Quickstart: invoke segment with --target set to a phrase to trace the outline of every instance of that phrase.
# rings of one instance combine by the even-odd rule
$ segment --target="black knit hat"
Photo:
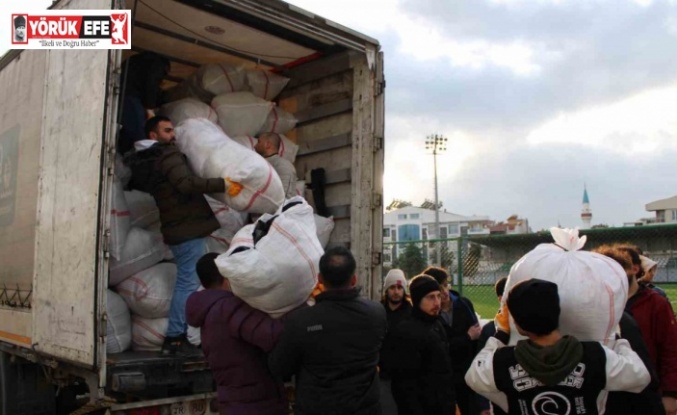
[[[524,330],[537,335],[546,335],[558,328],[559,324],[560,308],[560,304],[557,285],[553,282],[537,279],[531,279],[518,284],[510,290],[507,301],[509,311],[516,323]]]
[[[440,290],[439,284],[433,277],[423,274],[421,274],[413,278],[409,284],[409,288],[410,294],[412,301],[414,307],[418,307],[421,301],[425,296],[431,292]]]
[[[14,19],[14,24],[15,28],[21,27],[25,27],[26,25],[26,20],[24,16],[19,16]]]

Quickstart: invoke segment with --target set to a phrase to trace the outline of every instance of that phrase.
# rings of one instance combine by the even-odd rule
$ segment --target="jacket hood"
[[[226,298],[233,297],[233,293],[231,292],[220,289],[205,289],[205,290],[192,293],[186,302],[186,320],[188,324],[194,327],[200,327],[203,325],[210,310],[216,303]]]
[[[145,139],[142,140],[137,141],[134,143],[134,147],[136,151],[141,151],[145,150],[149,148],[155,144],[159,142],[155,140]]]
[[[581,360],[583,356],[583,346],[574,336],[565,336],[552,346],[544,347],[537,345],[529,340],[522,340],[518,342],[515,348],[515,357],[520,364],[529,375],[548,386],[555,385],[569,375]]]

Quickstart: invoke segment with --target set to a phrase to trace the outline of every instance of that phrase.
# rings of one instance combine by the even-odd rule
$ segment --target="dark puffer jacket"
[[[407,319],[411,314],[412,306],[407,299],[404,299],[397,309],[391,310],[386,301],[381,302],[387,314],[388,331],[384,340],[380,355],[380,361],[379,365],[380,371],[380,378],[387,380],[391,379],[391,375],[388,371],[388,367],[384,362],[392,360],[387,356],[393,352],[394,348],[392,337],[393,329],[401,322]]]
[[[278,344],[269,357],[269,364],[273,373],[284,379],[296,374],[296,415],[365,415],[380,414],[379,389],[377,369],[381,344],[386,331],[386,316],[382,304],[360,297],[357,289],[344,290],[329,290],[316,297],[317,305],[293,311],[286,319],[284,332]]]
[[[282,383],[274,380],[267,367],[267,354],[273,347],[282,331],[282,323],[257,310],[252,308],[228,291],[213,289],[195,292],[189,297],[186,307],[187,324],[201,328],[202,346],[218,386],[218,397],[221,414],[238,415],[283,415],[287,413],[288,407]]]
[[[161,229],[165,242],[170,245],[176,245],[194,239],[207,236],[220,227],[208,203],[204,197],[205,193],[220,193],[225,191],[225,182],[222,178],[214,179],[203,179],[195,175],[189,167],[186,156],[178,150],[173,143],[166,144],[158,142],[145,150],[129,153],[125,158],[125,163],[132,169],[132,177],[130,183],[130,188],[149,193],[153,196],[160,212]]]
[[[455,395],[449,346],[445,330],[440,319],[426,314],[415,306],[410,317],[398,324],[391,334],[394,350],[387,357],[385,364],[388,371],[392,376],[392,388],[399,415],[453,415],[455,411]]]

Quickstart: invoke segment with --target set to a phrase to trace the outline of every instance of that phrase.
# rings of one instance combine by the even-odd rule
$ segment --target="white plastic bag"
[[[132,347],[134,351],[160,351],[163,343],[168,326],[168,318],[151,319],[147,319],[136,315],[132,315]]]
[[[249,151],[229,138],[215,125],[204,119],[189,119],[180,124],[176,129],[178,147],[187,157],[194,172],[199,176],[205,178],[227,178],[242,185],[242,190],[236,196],[231,196],[226,193],[211,196],[223,202],[237,211],[244,212],[260,213],[275,212],[284,201],[284,191],[279,177],[269,163],[255,152]]]
[[[284,88],[291,79],[265,70],[250,70],[246,72],[246,82],[253,94],[259,97],[269,101],[275,98]]]
[[[611,258],[595,253],[579,250],[585,245],[586,237],[578,238],[578,230],[550,228],[555,244],[541,244],[524,256],[512,266],[506,286],[503,301],[507,301],[510,289],[520,282],[534,278],[550,281],[558,285],[561,312],[559,323],[562,334],[575,336],[582,341],[599,341],[605,343],[614,338],[616,329],[628,298],[628,283],[626,275],[621,266]],[[520,337],[511,318],[511,337],[510,344],[515,344]]]
[[[244,232],[252,230],[248,225],[235,236],[228,252],[217,257],[215,262],[223,276],[229,280],[233,293],[255,308],[265,312],[276,318],[295,308],[305,302],[316,285],[319,268],[319,260],[324,252],[317,237],[312,209],[303,198],[295,197],[287,201],[287,205],[294,204],[283,212],[279,210],[275,215],[263,214],[256,224],[272,222],[267,232],[249,249],[233,253],[237,249],[243,246],[247,247],[249,243]]]
[[[245,135],[254,135],[259,132],[274,104],[257,97],[250,92],[236,92],[216,96],[212,101],[211,105],[216,111],[218,115],[218,121],[223,130],[231,137]]]
[[[265,121],[260,130],[260,133],[269,132],[274,132],[280,134],[285,134],[294,128],[298,121],[292,114],[277,107],[273,107],[269,113]]]
[[[126,302],[117,294],[108,288],[106,302],[107,324],[107,329],[106,352],[110,354],[123,352],[131,346],[132,335],[131,320],[130,312]]]
[[[194,118],[205,118],[215,123],[219,122],[216,112],[211,107],[211,106],[194,98],[185,98],[178,101],[171,102],[162,106],[159,112],[159,115],[163,115],[171,119],[172,123],[176,125],[187,119]]]
[[[174,289],[176,281],[176,265],[172,263],[159,263],[126,279],[116,286],[116,290],[125,301],[133,313],[141,317],[154,319],[159,318],[168,317]]]
[[[160,221],[159,211],[152,195],[136,190],[124,192],[126,202],[130,213],[131,221],[131,226],[146,229],[152,225]]]
[[[326,248],[330,238],[331,234],[334,228],[334,223],[333,216],[327,218],[314,214],[314,219],[318,238],[323,248]]]
[[[131,215],[126,201],[125,194],[122,183],[118,178],[113,179],[111,215],[110,253],[113,257],[119,259],[121,255],[131,227]]]
[[[131,228],[119,261],[114,258],[110,261],[109,272],[109,286],[116,286],[127,278],[158,263],[163,259],[165,252],[165,246],[161,234],[152,232],[139,228]]]

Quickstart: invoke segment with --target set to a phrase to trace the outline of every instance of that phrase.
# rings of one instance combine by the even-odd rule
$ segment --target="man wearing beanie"
[[[407,283],[404,272],[399,269],[391,269],[386,276],[383,287],[383,296],[382,303],[386,312],[388,327],[388,333],[384,340],[380,355],[380,361],[379,366],[380,370],[381,406],[384,415],[387,414],[397,415],[397,409],[393,396],[391,386],[391,375],[382,362],[388,360],[387,355],[392,352],[393,348],[391,335],[392,331],[398,324],[409,316],[412,308],[406,291]]]
[[[450,346],[449,350],[452,360],[452,365],[457,404],[462,415],[476,415],[478,411],[477,404],[477,396],[466,384],[463,376],[468,369],[478,350],[478,340],[481,333],[481,329],[472,302],[449,287],[449,275],[446,270],[440,267],[430,266],[424,270],[422,274],[431,275],[440,285],[442,297],[442,309],[440,314],[444,324]]]
[[[439,316],[441,305],[441,296],[440,287],[436,280],[427,275],[420,275],[411,280],[409,289],[413,305],[411,315],[395,327],[391,334],[392,353],[388,353],[384,362],[386,369],[392,376],[392,389],[399,415],[453,415],[455,411],[455,394],[453,386],[452,370],[446,333]]]
[[[23,43],[27,43],[26,34],[26,20],[25,16],[18,16],[14,18],[14,42]]]
[[[512,415],[539,415],[544,413],[593,415],[604,413],[606,391],[625,391],[639,393],[650,381],[650,374],[641,360],[624,339],[616,339],[612,350],[596,342],[582,342],[571,336],[562,335],[558,329],[560,312],[558,288],[555,283],[538,279],[532,279],[520,283],[511,289],[495,319],[496,335],[488,340],[486,345],[473,362],[465,377],[466,381],[471,388],[490,399]],[[509,314],[513,317],[518,332],[529,339],[518,341],[517,346],[506,346],[510,335]]]

